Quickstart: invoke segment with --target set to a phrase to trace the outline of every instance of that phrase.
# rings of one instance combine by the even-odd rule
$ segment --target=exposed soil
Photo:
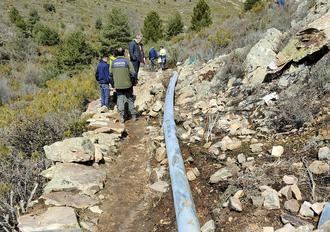
[[[144,118],[139,118],[138,122],[132,122],[128,121],[126,124],[128,136],[119,147],[119,155],[116,160],[107,167],[107,174],[108,180],[105,189],[101,192],[106,198],[103,202],[101,208],[104,212],[101,217],[99,223],[98,231],[102,232],[112,232],[147,231],[151,231],[150,225],[148,223],[144,223],[143,219],[148,208],[148,191],[147,187],[149,175],[147,171],[149,160],[150,158],[146,148],[146,144],[144,138],[145,134],[146,122]]]

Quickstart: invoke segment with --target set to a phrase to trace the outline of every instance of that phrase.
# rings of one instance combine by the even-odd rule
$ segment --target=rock
[[[330,220],[328,220],[328,221],[321,225],[319,229],[321,230],[317,232],[329,232],[330,230]]]
[[[149,187],[155,191],[159,192],[163,192],[163,193],[167,192],[169,188],[169,184],[167,182],[163,181],[159,181],[149,186]]]
[[[311,224],[309,222],[302,219],[301,218],[301,217],[290,215],[292,214],[283,213],[281,216],[281,220],[283,224],[288,224],[288,223],[292,225],[297,227],[302,226],[307,226],[311,228],[315,227]]]
[[[81,230],[78,223],[75,212],[72,208],[68,207],[52,207],[48,208],[46,212],[41,214],[34,214],[24,215],[18,218],[18,226],[21,232],[42,231],[47,231],[66,232],[70,231],[71,232],[80,232]]]
[[[330,158],[330,148],[328,147],[323,147],[319,149],[318,154],[318,158],[321,160],[329,160]]]
[[[92,232],[96,231],[96,227],[93,223],[89,222],[81,221],[80,224],[83,229],[87,231]]]
[[[241,141],[236,138],[231,139],[230,137],[226,136],[221,140],[220,144],[219,148],[220,147],[222,151],[231,150],[235,150],[241,147]]]
[[[313,226],[312,228],[308,226],[301,226],[297,228],[296,229],[294,232],[312,232],[313,230]]]
[[[148,112],[150,113],[148,115],[155,118],[156,117],[157,117],[159,113],[152,110]]]
[[[316,203],[312,204],[312,207],[311,207],[314,212],[318,215],[320,215],[323,210],[323,209],[325,205],[325,203],[323,202],[321,203]]]
[[[284,148],[281,146],[273,146],[271,154],[271,156],[276,157],[281,157],[281,156],[284,152]]]
[[[295,232],[295,227],[294,227],[290,224],[286,224],[285,226],[281,228],[276,230],[275,232]]]
[[[196,167],[192,169],[192,171],[195,175],[196,177],[200,176],[200,172],[197,167]]]
[[[233,197],[236,198],[240,199],[241,198],[244,196],[244,191],[242,190],[238,190],[234,195]]]
[[[208,150],[211,154],[215,155],[219,155],[219,153],[220,153],[218,148],[214,146],[211,146]]]
[[[288,200],[292,199],[292,193],[291,186],[286,186],[284,187],[278,192],[282,195]]]
[[[201,228],[201,232],[215,232],[216,227],[215,224],[214,220],[210,220],[204,224]]]
[[[210,183],[215,184],[220,182],[221,181],[226,180],[230,177],[232,177],[232,173],[226,168],[221,168],[210,177]]]
[[[263,227],[263,232],[274,232],[274,228],[272,227]]]
[[[108,123],[107,126],[101,127],[94,130],[93,132],[97,134],[100,133],[113,133],[124,134],[122,133],[126,132],[125,126],[124,124],[116,123]]]
[[[293,195],[295,198],[296,199],[299,201],[303,200],[302,199],[302,195],[301,192],[299,188],[296,184],[295,184],[291,186],[291,190],[293,194]]]
[[[121,137],[121,134],[116,134],[98,133],[96,134],[92,132],[94,131],[91,131],[83,133],[83,136],[87,138],[93,142],[94,143],[100,144],[104,144],[110,146],[110,147],[114,146],[118,146],[117,145]]]
[[[297,213],[299,210],[300,206],[297,200],[293,199],[291,199],[287,201],[284,204],[284,208],[289,211],[293,213]]]
[[[264,198],[263,206],[267,209],[271,210],[276,209],[280,209],[280,202],[279,197],[277,191],[267,186],[261,186],[260,188],[263,192],[262,191],[262,195]]]
[[[330,171],[330,166],[326,163],[322,161],[316,161],[312,162],[309,166],[309,170],[314,174],[322,174],[326,173]]]
[[[67,206],[76,208],[81,209],[85,209],[89,207],[93,206],[99,203],[99,201],[90,197],[91,196],[77,194],[72,192],[54,192],[46,194],[45,194],[40,197],[45,200],[45,204],[47,205],[60,206]]]
[[[187,177],[189,181],[191,181],[196,180],[196,176],[192,170],[188,170],[190,171],[187,171]]]
[[[297,184],[298,180],[298,178],[293,175],[285,175],[282,180],[283,180],[284,183],[288,185],[290,185]]]
[[[261,143],[255,143],[257,144],[252,144],[250,145],[250,149],[252,153],[259,153],[263,151],[263,148],[262,150],[263,144]]]
[[[246,158],[244,154],[243,155],[242,153],[238,155],[237,158],[238,162],[241,164],[245,163],[246,162]]]
[[[313,217],[314,215],[314,213],[312,209],[311,210],[312,204],[306,201],[301,205],[300,211],[299,209],[299,213],[301,216],[308,217]]]
[[[106,179],[106,175],[105,172],[90,166],[81,165],[77,164],[65,163],[63,164],[57,164],[48,170],[47,170],[41,174],[46,177],[51,179],[46,185],[44,189],[44,193],[48,193],[52,192],[61,191],[78,190],[85,194],[90,195],[94,194],[103,188],[104,183]]]
[[[274,104],[274,101],[278,100],[279,98],[278,94],[275,92],[271,92],[273,93],[268,94],[262,98],[265,102],[267,106],[268,105],[269,106]]]
[[[272,29],[268,29],[263,39],[262,39],[256,44],[252,47],[247,56],[244,64],[245,70],[246,75],[243,80],[243,84],[254,86],[263,82],[266,76],[267,72],[267,66],[276,58],[276,54],[277,46],[281,43],[282,34],[280,31],[274,28],[270,28]]]
[[[166,157],[166,151],[165,147],[159,147],[156,151],[155,160],[156,158],[157,162],[159,162],[163,161]]]
[[[235,197],[230,197],[229,200],[229,208],[238,212],[241,212],[242,211],[242,207],[241,203],[239,199]]]
[[[102,214],[104,212],[98,207],[100,206],[94,206],[89,208],[91,212],[98,214]]]
[[[109,157],[107,156],[111,155],[111,149],[108,145],[102,144],[94,144],[95,148],[95,162],[97,162],[97,163],[101,161],[105,157]]]
[[[48,146],[44,146],[44,150],[47,158],[53,161],[63,162],[67,163],[72,162],[84,162],[94,160],[94,156],[95,150],[93,143],[88,139],[82,137],[78,137],[76,138],[72,138],[61,141]]]
[[[251,198],[252,202],[255,207],[260,207],[262,206],[264,201],[264,197],[260,196],[252,196]]]
[[[152,108],[152,109],[154,112],[158,112],[161,111],[162,107],[163,107],[163,103],[162,102],[158,100],[159,101],[156,101]]]

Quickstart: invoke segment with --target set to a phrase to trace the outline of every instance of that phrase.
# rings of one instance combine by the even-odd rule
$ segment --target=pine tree
[[[66,37],[61,45],[58,50],[56,59],[57,61],[58,67],[65,70],[66,69],[71,69],[78,68],[84,65],[90,64],[94,54],[94,52],[92,48],[86,41],[84,34],[80,31],[76,32],[74,32],[70,34]]]
[[[126,48],[128,47],[128,43],[131,39],[131,35],[127,16],[120,9],[114,8],[113,8],[109,16],[107,24],[103,27],[101,34],[101,39],[102,49],[108,49],[108,51],[112,49],[116,49],[120,47]]]
[[[183,24],[181,16],[179,12],[176,12],[174,16],[170,18],[167,26],[166,35],[169,39],[170,38],[179,34],[183,32],[184,24]]]
[[[149,12],[144,21],[144,25],[142,31],[142,33],[146,41],[146,42],[151,41],[156,42],[160,39],[163,38],[163,28],[162,21],[158,13],[154,11],[150,11],[152,12]]]
[[[199,0],[199,1],[193,10],[193,15],[191,21],[191,25],[190,29],[194,31],[198,31],[202,29],[200,28],[206,27],[212,24],[211,13],[211,11],[209,6],[206,2],[205,0]]]

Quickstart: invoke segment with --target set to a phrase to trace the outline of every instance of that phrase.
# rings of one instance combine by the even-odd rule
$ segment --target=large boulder
[[[75,212],[72,208],[66,207],[52,207],[47,209],[45,213],[34,215],[36,214],[26,215],[22,216],[18,218],[18,226],[21,232],[42,232],[46,231],[51,232],[78,232],[82,231],[79,226],[76,216]]]
[[[244,66],[245,66],[245,71],[246,75],[243,81],[244,84],[254,86],[263,82],[267,74],[267,66],[275,59],[276,55],[277,49],[281,41],[282,33],[278,30],[274,28],[271,28],[267,30],[265,37],[252,47],[250,51],[247,56]]]
[[[92,195],[96,193],[103,188],[104,183],[106,179],[106,175],[105,172],[90,166],[83,165],[70,163],[66,163],[62,164],[58,164],[42,172],[42,175],[47,178],[51,179],[46,185],[44,189],[44,194],[58,191],[66,191],[77,190],[83,193],[88,195]]]
[[[95,149],[93,144],[89,139],[81,137],[76,137],[78,138],[74,138],[66,139],[62,141],[56,142],[53,144],[48,146],[44,146],[44,150],[47,158],[53,161],[66,162],[64,163],[75,162],[84,162],[94,160],[94,155]]]

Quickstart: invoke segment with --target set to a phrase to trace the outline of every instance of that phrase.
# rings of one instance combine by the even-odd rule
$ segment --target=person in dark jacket
[[[101,107],[106,108],[104,107],[108,108],[109,106],[110,88],[109,89],[110,80],[110,76],[108,60],[108,54],[104,52],[102,56],[102,58],[99,62],[96,70],[95,77],[98,82],[100,87],[101,97]]]
[[[129,51],[130,61],[132,62],[136,75],[138,75],[139,69],[140,67],[140,63],[143,62],[142,52],[141,51],[140,44],[142,40],[142,36],[141,35],[137,35],[135,39],[129,43]]]
[[[151,68],[153,72],[155,69],[155,67],[158,55],[156,49],[153,47],[152,47],[149,52],[149,59],[151,64]]]
[[[117,52],[117,57],[112,63],[110,74],[110,82],[112,86],[116,91],[117,97],[117,104],[118,110],[120,114],[120,123],[124,123],[126,115],[125,114],[125,105],[128,104],[128,109],[132,117],[132,120],[136,121],[136,116],[137,112],[134,106],[133,85],[134,87],[136,85],[137,81],[136,73],[132,64],[129,60],[124,57],[125,51],[123,48],[119,48]]]

